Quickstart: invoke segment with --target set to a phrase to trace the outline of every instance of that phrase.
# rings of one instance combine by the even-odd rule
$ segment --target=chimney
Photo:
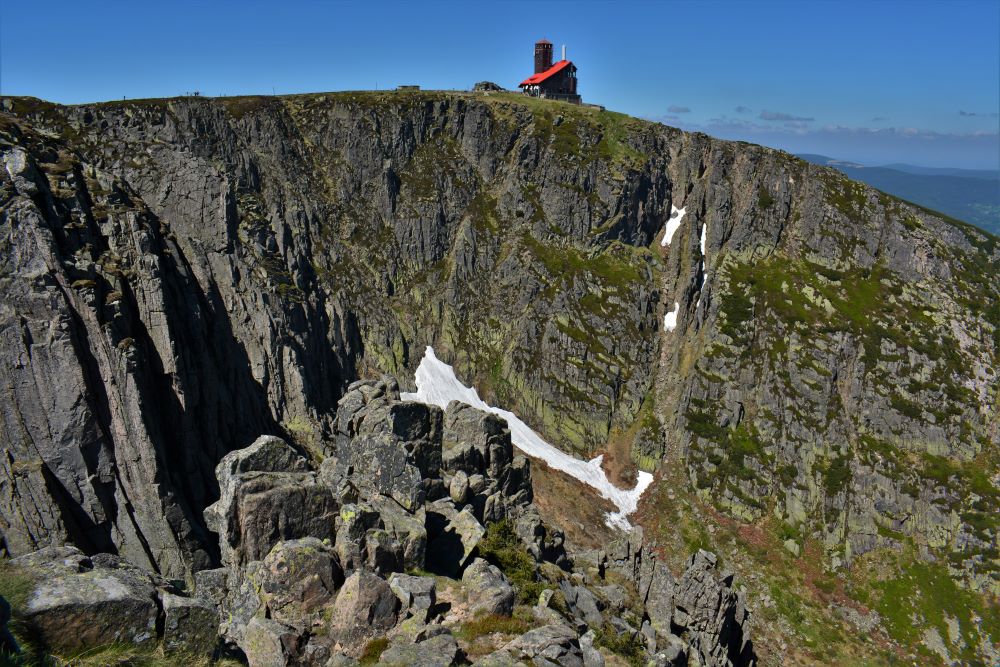
[[[566,44],[562,45],[562,60],[566,60]]]

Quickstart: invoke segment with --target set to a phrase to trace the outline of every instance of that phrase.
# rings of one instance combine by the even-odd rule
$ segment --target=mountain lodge
[[[582,99],[577,93],[577,68],[572,62],[566,59],[566,49],[563,45],[562,58],[558,63],[552,64],[552,43],[547,40],[543,39],[536,42],[534,49],[534,74],[523,81],[519,85],[523,93],[531,96],[565,101],[580,104]]]

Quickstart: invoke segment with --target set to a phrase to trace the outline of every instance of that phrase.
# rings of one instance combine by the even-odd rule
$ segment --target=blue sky
[[[579,68],[580,91],[586,99],[620,111],[715,135],[868,163],[906,162],[931,166],[1000,168],[1000,2],[993,0],[827,2],[823,1],[533,2],[378,2],[260,1],[88,2],[0,0],[0,91],[69,103],[131,97],[170,96],[197,89],[208,95],[383,88],[412,83],[429,88],[466,88],[485,78],[511,88],[531,72],[532,43],[541,36],[567,48]]]

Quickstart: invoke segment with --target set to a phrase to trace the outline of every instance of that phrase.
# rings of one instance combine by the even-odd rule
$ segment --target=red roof
[[[572,62],[568,60],[561,60],[545,71],[540,73],[535,74],[525,80],[518,85],[520,87],[539,84],[561,71],[567,67],[572,65]]]

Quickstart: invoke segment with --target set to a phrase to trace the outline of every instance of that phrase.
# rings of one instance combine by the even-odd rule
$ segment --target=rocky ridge
[[[266,436],[223,457],[216,470],[222,498],[205,511],[210,526],[218,532],[223,567],[197,571],[193,593],[110,554],[86,556],[73,546],[51,547],[14,559],[10,565],[31,583],[17,617],[19,632],[63,655],[121,643],[161,645],[169,656],[238,656],[254,666],[357,664],[358,658],[384,665],[535,664],[598,666],[617,652],[655,665],[748,665],[754,662],[748,609],[730,574],[718,571],[714,554],[698,552],[678,579],[643,546],[640,530],[601,552],[567,552],[561,534],[545,525],[531,501],[530,462],[514,452],[503,420],[454,402],[447,410],[401,401],[395,380],[354,383],[341,401],[336,419],[337,439],[318,464],[279,438]],[[494,630],[477,636],[470,627]]]

